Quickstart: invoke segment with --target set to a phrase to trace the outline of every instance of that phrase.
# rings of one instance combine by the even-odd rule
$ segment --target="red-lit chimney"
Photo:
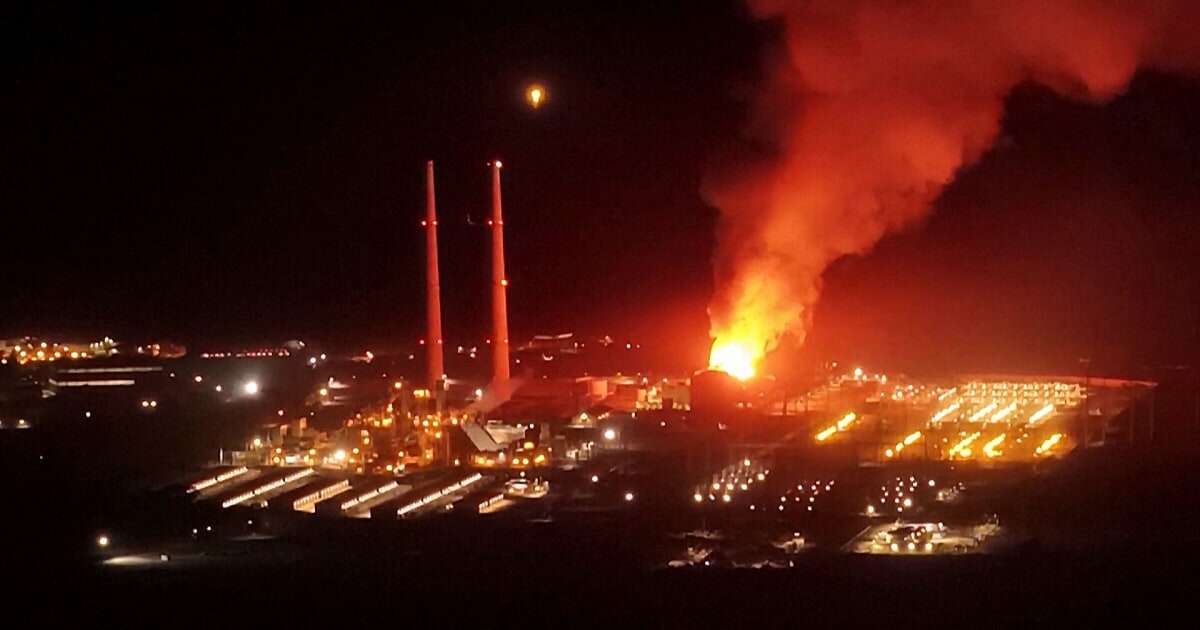
[[[504,385],[510,378],[509,355],[509,342],[507,316],[506,291],[507,283],[505,273],[500,171],[502,164],[498,159],[489,164],[492,170],[492,215],[489,224],[492,229],[492,278],[493,338],[492,349],[493,369],[492,386]]]
[[[427,368],[427,386],[431,389],[437,389],[444,373],[443,343],[441,317],[436,205],[433,161],[427,161],[425,174],[426,192],[426,209],[425,218],[422,223],[426,230],[427,267],[426,274],[427,306],[427,332],[426,336]]]

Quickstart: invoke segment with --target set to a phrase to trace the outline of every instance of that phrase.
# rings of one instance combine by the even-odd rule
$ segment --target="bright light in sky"
[[[530,106],[535,109],[539,108],[546,99],[547,93],[544,86],[535,83],[528,86],[525,92],[526,99]]]

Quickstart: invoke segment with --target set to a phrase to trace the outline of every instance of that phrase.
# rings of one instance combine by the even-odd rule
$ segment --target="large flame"
[[[1200,43],[1189,27],[1200,20],[1200,3],[1184,0],[1118,2],[1021,0],[946,2],[942,0],[813,2],[806,0],[746,0],[754,16],[774,23],[782,40],[765,71],[766,82],[756,97],[747,136],[748,147],[706,178],[704,195],[721,213],[714,266],[715,292],[709,307],[713,344],[710,365],[741,378],[750,376],[783,335],[794,335],[801,343],[810,326],[824,271],[840,257],[867,253],[885,235],[920,222],[944,187],[988,150],[999,133],[1005,99],[1017,84],[1039,81],[1065,96],[1101,101],[1121,93],[1137,69],[1194,70],[1200,66]]]
[[[773,350],[784,333],[789,332],[803,342],[804,328],[797,325],[805,321],[806,309],[801,305],[811,303],[812,297],[797,294],[798,283],[792,278],[782,274],[783,268],[748,260],[727,287],[729,292],[718,296],[710,310],[711,326],[710,333],[714,341],[709,359],[710,368],[722,370],[742,380],[752,377],[766,354]]]
[[[761,358],[761,353],[756,353],[751,346],[742,341],[734,339],[720,340],[714,344],[710,354],[709,367],[713,369],[723,371],[740,380],[746,380],[751,378],[755,375],[756,365]]]

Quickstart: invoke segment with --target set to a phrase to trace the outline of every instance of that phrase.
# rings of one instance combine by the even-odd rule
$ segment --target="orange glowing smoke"
[[[768,80],[755,99],[744,155],[731,156],[724,169],[705,178],[704,195],[721,213],[714,266],[715,292],[710,304],[711,367],[748,377],[785,334],[804,341],[820,294],[823,271],[842,256],[867,253],[886,234],[917,224],[960,169],[979,159],[996,140],[1005,97],[1017,84],[1036,80],[1069,97],[1104,100],[1121,92],[1139,67],[1186,71],[1200,67],[1200,37],[1192,37],[1190,25],[1200,24],[1200,3],[1184,1],[1106,2],[1091,0],[978,0],[844,1],[749,0],[751,13],[776,25],[783,41],[764,72]]]

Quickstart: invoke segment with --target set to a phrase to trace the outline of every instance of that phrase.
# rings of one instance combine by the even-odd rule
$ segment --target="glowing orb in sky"
[[[525,96],[526,100],[532,108],[537,109],[545,102],[547,96],[547,92],[544,86],[535,83],[528,86],[525,91]]]

